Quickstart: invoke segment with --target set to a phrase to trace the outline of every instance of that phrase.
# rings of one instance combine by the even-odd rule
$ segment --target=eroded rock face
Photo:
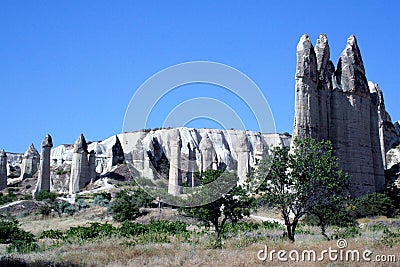
[[[7,156],[4,150],[3,149],[0,153],[0,190],[2,190],[6,188],[7,186]]]
[[[340,168],[352,175],[351,191],[354,196],[383,190],[385,181],[379,127],[378,102],[370,92],[360,51],[356,39],[353,35],[348,38],[346,46],[340,57],[336,72],[333,63],[328,59],[330,55],[328,41],[325,35],[320,35],[314,50],[307,36],[303,35],[300,40],[297,50],[295,118],[293,137],[312,137],[318,140],[330,139],[334,146],[339,162]]]
[[[42,190],[50,191],[50,161],[51,149],[53,145],[52,137],[48,134],[44,139],[41,144],[41,152],[39,170],[38,181],[36,187],[34,191],[34,195],[35,195]]]
[[[149,178],[156,184],[160,183],[168,185],[169,170],[160,175],[161,166],[165,165],[167,171],[171,157],[171,131],[177,130],[182,140],[181,155],[181,168],[182,184],[189,186],[197,185],[196,177],[194,177],[193,172],[201,172],[204,165],[205,170],[210,169],[225,168],[229,171],[237,171],[242,159],[238,159],[240,143],[239,138],[244,131],[240,130],[198,129],[181,127],[174,129],[163,129],[151,131],[140,131],[118,134],[119,139],[125,156],[125,163],[128,164],[131,176],[135,179],[139,177]],[[113,136],[101,142],[92,142],[88,145],[81,136],[75,144],[63,144],[51,149],[50,160],[51,173],[50,180],[50,189],[62,193],[78,192],[80,189],[78,177],[89,177],[84,180],[83,186],[92,180],[94,173],[91,169],[93,161],[87,151],[95,151],[95,166],[97,175],[105,177],[116,168],[112,164],[112,149],[117,139]],[[290,146],[291,136],[272,133],[272,134],[245,131],[250,148],[248,160],[250,167],[254,167],[256,161],[266,156],[269,152],[271,147],[281,145]],[[7,153],[8,160],[7,168],[20,169],[23,154]],[[87,176],[83,173],[89,173]]]
[[[250,153],[251,149],[247,134],[244,130],[239,136],[238,141],[239,139],[238,148],[238,161],[237,174],[239,178],[239,182],[241,183],[245,182],[247,174],[250,172]]]
[[[369,87],[371,95],[371,99],[375,102],[378,108],[378,121],[380,140],[380,144],[381,152],[385,169],[387,168],[387,163],[386,154],[390,149],[394,147],[400,143],[400,133],[396,132],[395,124],[393,124],[390,116],[386,110],[384,100],[383,93],[378,84],[372,82],[368,82]]]
[[[73,194],[77,192],[82,188],[87,185],[90,181],[89,170],[87,143],[82,133],[74,144],[73,157],[72,156],[71,174],[70,179],[69,194]]]
[[[217,158],[215,150],[213,146],[213,143],[210,138],[208,134],[209,133],[205,133],[201,136],[201,140],[199,145],[199,149],[201,153],[201,171],[204,172],[204,171],[213,169],[216,170],[218,166]]]
[[[317,64],[317,58],[312,44],[308,35],[303,35],[300,40],[297,46],[297,62],[295,79],[296,77],[295,112],[294,127],[293,136],[309,136],[315,138],[317,138],[319,122],[318,109],[319,109],[318,100],[318,96],[317,81],[318,77]]]
[[[182,141],[178,130],[173,130],[169,139],[170,145],[170,157],[169,161],[170,163],[169,172],[168,189],[168,193],[176,196],[177,195],[182,194],[182,182],[181,159],[181,155]]]
[[[97,176],[96,167],[96,156],[94,150],[91,150],[89,154],[89,162],[88,160],[89,168],[89,173],[90,183],[92,183],[96,180]]]
[[[22,179],[31,177],[37,172],[40,159],[39,153],[36,149],[32,143],[28,148],[24,154],[22,159],[21,172],[20,178]]]
[[[117,135],[115,143],[112,148],[112,166],[116,166],[115,165],[124,163],[125,159],[124,152],[120,141],[118,137]]]

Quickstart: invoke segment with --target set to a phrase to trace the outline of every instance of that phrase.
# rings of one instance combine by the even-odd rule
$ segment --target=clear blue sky
[[[88,140],[101,140],[121,131],[125,110],[136,89],[150,76],[168,66],[194,60],[207,60],[227,64],[245,73],[261,88],[269,103],[274,115],[278,132],[292,132],[294,109],[294,95],[295,49],[300,36],[305,33],[309,34],[314,43],[320,33],[327,33],[331,48],[331,58],[336,63],[350,33],[356,35],[363,57],[368,79],[378,83],[384,93],[387,109],[394,120],[400,119],[400,91],[398,78],[400,73],[399,38],[399,1],[161,1],[35,1],[1,0],[0,5],[0,66],[1,114],[0,147],[7,151],[22,152],[32,143],[40,150],[40,142],[47,133],[52,134],[55,145],[74,142],[80,133],[84,133]],[[212,94],[212,87],[204,87],[202,92]]]

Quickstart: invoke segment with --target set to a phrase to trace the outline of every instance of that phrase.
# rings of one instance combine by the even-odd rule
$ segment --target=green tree
[[[237,185],[238,178],[235,172],[226,172],[223,170],[206,170],[199,178],[201,187],[203,185],[209,184],[218,178],[219,183],[217,183],[213,186],[208,188],[209,191],[202,191],[202,193],[198,194],[194,193],[191,197],[195,198],[204,197],[200,194],[206,195],[205,197],[216,194],[218,192],[222,192],[221,187],[232,188],[216,200],[210,203],[197,207],[193,207],[179,208],[180,212],[188,216],[200,219],[207,227],[213,226],[215,230],[217,241],[216,245],[219,246],[221,241],[221,235],[224,231],[225,224],[229,221],[233,224],[237,223],[241,219],[245,216],[249,215],[250,209],[255,200],[249,195],[247,189],[243,186]]]
[[[136,189],[135,191],[129,192],[125,190],[120,191],[113,202],[112,207],[113,218],[117,221],[121,222],[127,220],[133,220],[141,215],[140,208],[145,207],[149,207],[154,198],[149,195],[142,189]]]
[[[314,214],[320,217],[321,227],[326,227],[326,216],[330,213],[321,213],[320,211],[339,204],[348,195],[347,190],[349,183],[349,176],[338,169],[338,164],[330,141],[325,141],[317,142],[313,138],[295,139],[293,144],[292,151],[289,152],[289,147],[275,147],[273,150],[273,156],[266,158],[259,162],[256,169],[253,173],[253,179],[262,182],[258,189],[262,196],[262,200],[272,207],[279,209],[286,225],[286,233],[289,240],[295,242],[295,231],[299,221],[305,214]]]

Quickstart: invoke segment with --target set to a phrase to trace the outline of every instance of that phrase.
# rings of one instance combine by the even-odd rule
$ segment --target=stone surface
[[[397,136],[400,137],[400,121],[398,121],[394,123],[394,126],[396,133]]]
[[[0,190],[2,190],[6,188],[7,186],[7,156],[4,150],[3,149],[0,153]]]
[[[298,43],[296,52],[297,56],[296,74],[295,76],[296,80],[295,109],[295,114],[293,136],[309,136],[317,139],[319,115],[317,115],[319,110],[318,101],[317,80],[318,76],[317,67],[317,60],[313,45],[309,39],[309,35],[303,35]]]
[[[96,156],[94,150],[91,150],[89,154],[89,162],[88,160],[89,168],[89,173],[90,183],[92,183],[96,180],[97,176],[96,167]]]
[[[244,131],[240,133],[238,140],[238,156],[237,154],[238,161],[237,174],[239,178],[239,183],[242,183],[246,181],[246,177],[250,170],[250,154],[251,148],[247,135],[248,134]]]
[[[125,155],[125,161],[128,166],[133,178],[143,177],[151,179],[155,183],[161,182],[167,186],[169,171],[160,176],[161,165],[170,164],[171,145],[170,138],[172,131],[177,130],[182,140],[181,155],[181,167],[182,185],[192,186],[198,184],[192,172],[202,171],[202,159],[206,160],[204,164],[205,170],[209,168],[225,168],[230,171],[237,171],[241,161],[238,157],[239,153],[239,137],[243,134],[243,130],[198,129],[181,127],[174,129],[162,129],[151,131],[139,131],[117,134]],[[82,173],[89,173],[86,183],[90,182],[92,176],[90,170],[89,157],[87,151],[95,151],[95,162],[97,177],[109,177],[117,166],[112,166],[112,149],[117,139],[113,136],[99,142],[92,142],[88,144],[79,140],[84,138],[78,138],[80,145],[63,144],[51,149],[50,163],[52,172],[51,177],[51,189],[61,193],[69,193],[72,184],[72,192],[79,191],[79,179],[77,179],[77,172],[79,177],[87,177]],[[256,161],[267,155],[272,147],[280,145],[290,146],[291,135],[260,133],[246,130],[246,134],[250,148],[248,161],[250,167],[254,167]],[[22,154],[7,153],[8,165],[17,170],[21,164]],[[85,159],[81,154],[86,154]],[[86,161],[87,165],[81,163]],[[210,146],[214,149],[209,150]]]
[[[192,180],[191,170],[200,171],[208,169],[225,168],[236,171],[238,167],[238,138],[242,132],[238,130],[198,129],[181,127],[183,128],[177,128],[182,141],[181,154],[181,165],[182,183],[190,185],[197,182]],[[134,177],[145,177],[155,180],[163,179],[159,174],[160,166],[165,160],[169,164],[171,150],[170,141],[171,132],[175,129],[161,129],[153,131],[141,131],[119,134],[118,136],[125,155],[125,159]],[[263,134],[246,130],[246,134],[250,145],[249,162],[250,167],[254,167],[256,160],[261,158],[267,154],[271,147],[279,145],[290,145],[291,136],[276,134]],[[93,142],[88,145],[88,150],[94,150],[96,154],[96,170],[98,174],[103,176],[112,171],[111,162],[112,161],[111,152],[112,148],[115,143],[115,135],[101,142]],[[63,166],[71,165],[74,152],[74,146],[64,144],[52,149],[52,168],[59,168]]]
[[[170,155],[169,159],[170,165],[169,169],[168,192],[169,193],[176,196],[177,195],[182,194],[183,190],[182,189],[182,183],[181,160],[181,155],[182,141],[178,130],[172,131],[169,139],[170,145]]]
[[[26,178],[31,177],[37,172],[40,159],[39,153],[36,149],[32,143],[28,148],[24,154],[22,158],[21,171],[20,178],[22,179]]]
[[[201,140],[199,144],[200,156],[201,161],[200,166],[201,171],[203,172],[207,170],[214,169],[215,171],[218,167],[218,160],[217,155],[212,142],[207,132],[201,135]]]
[[[196,154],[199,154],[195,145],[193,141],[191,141],[187,143],[188,153],[188,163],[186,179],[188,183],[189,186],[193,187],[199,184],[194,173],[199,171],[199,169],[196,162],[197,161]]]
[[[125,159],[124,152],[120,141],[118,137],[119,136],[115,136],[115,143],[112,148],[112,166],[116,166],[115,165],[124,163]]]
[[[383,93],[378,84],[372,82],[368,82],[369,87],[371,95],[371,99],[377,104],[378,110],[378,121],[380,141],[380,147],[384,165],[385,169],[387,168],[387,163],[386,154],[390,149],[394,147],[400,143],[400,133],[397,132],[395,126],[392,122],[392,120],[390,116],[386,110],[384,100]]]
[[[44,139],[41,144],[41,152],[39,170],[38,181],[36,187],[34,191],[34,195],[35,195],[42,190],[50,191],[50,163],[51,149],[53,145],[52,137],[48,134]]]
[[[73,194],[77,192],[86,185],[90,182],[89,169],[87,144],[84,136],[81,134],[74,144],[73,156],[72,157],[71,171],[69,191],[69,194]]]
[[[295,120],[293,132],[293,137],[312,137],[318,140],[330,139],[334,146],[339,162],[340,168],[349,173],[352,177],[350,188],[353,195],[359,195],[377,191],[382,191],[385,183],[379,128],[378,102],[370,92],[360,51],[356,39],[353,35],[348,38],[346,46],[340,57],[336,71],[333,64],[329,59],[330,55],[328,41],[325,35],[320,35],[314,50],[307,35],[303,35],[300,40],[297,49]]]

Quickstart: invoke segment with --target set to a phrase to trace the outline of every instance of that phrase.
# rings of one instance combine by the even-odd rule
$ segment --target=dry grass
[[[295,243],[289,242],[281,238],[282,230],[267,230],[257,231],[262,237],[255,238],[245,232],[224,240],[222,249],[212,248],[210,238],[206,235],[191,234],[190,242],[182,238],[171,237],[171,243],[130,245],[129,239],[113,237],[108,239],[89,241],[79,244],[62,243],[58,246],[51,246],[51,241],[43,239],[40,243],[45,249],[41,252],[15,256],[24,259],[29,262],[41,261],[68,262],[85,266],[308,266],[400,266],[400,245],[389,248],[382,245],[379,241],[382,235],[382,231],[373,231],[365,224],[381,222],[391,223],[393,221],[380,217],[372,219],[363,219],[360,223],[365,225],[362,229],[362,236],[348,239],[348,247],[344,250],[357,250],[361,253],[366,249],[370,249],[374,253],[372,257],[376,255],[394,255],[398,258],[396,263],[361,262],[347,262],[329,261],[327,255],[322,262],[303,261],[295,262],[278,262],[276,256],[274,261],[262,261],[257,258],[257,253],[267,245],[269,251],[274,250],[283,250],[287,251],[296,250],[300,253],[304,250],[316,250],[317,258],[324,249],[337,249],[336,241],[327,241],[320,235],[318,227],[300,226]],[[33,215],[20,219],[23,228],[37,235],[44,230],[54,229],[65,230],[73,226],[82,225],[92,222],[104,222],[108,221],[115,225],[119,225],[105,217],[106,211],[103,207],[93,207],[73,216],[55,217],[44,218],[39,215]],[[163,210],[161,214],[155,209],[144,218],[140,218],[141,222],[145,222],[151,219],[176,219],[177,215],[175,210]],[[261,210],[260,215],[272,217],[273,213]],[[3,245],[0,249],[0,255],[6,253]]]
[[[106,216],[106,208],[97,206],[82,211],[77,213],[73,216],[65,215],[65,213],[62,217],[58,217],[55,213],[48,217],[44,217],[41,215],[33,215],[26,217],[18,219],[21,224],[21,228],[34,234],[35,235],[40,234],[43,230],[57,229],[63,231],[68,229],[73,226],[84,225],[91,222],[102,222],[111,221]]]
[[[230,241],[227,242],[224,249],[211,249],[206,246],[207,240],[202,240],[200,244],[195,245],[186,243],[156,244],[152,244],[133,246],[126,246],[123,240],[113,238],[95,242],[89,242],[82,245],[67,245],[40,253],[35,253],[21,256],[30,261],[51,259],[57,262],[65,262],[67,261],[84,266],[267,266],[324,266],[329,264],[332,266],[399,266],[398,262],[390,264],[386,263],[380,264],[376,262],[338,262],[326,260],[321,262],[315,262],[303,261],[297,262],[260,261],[257,257],[257,251],[264,249],[265,245],[270,249],[281,250],[296,250],[300,252],[306,249],[312,249],[316,251],[318,256],[322,250],[330,248],[337,249],[336,241],[327,241],[321,240],[317,242],[309,243],[299,242],[291,243],[287,241],[276,241],[258,242],[243,248],[238,248]],[[379,254],[384,255],[395,255],[400,259],[399,247],[387,248],[380,246],[377,242],[367,243],[366,244],[357,240],[349,240],[348,249],[363,251],[368,248],[373,251],[375,255]]]

